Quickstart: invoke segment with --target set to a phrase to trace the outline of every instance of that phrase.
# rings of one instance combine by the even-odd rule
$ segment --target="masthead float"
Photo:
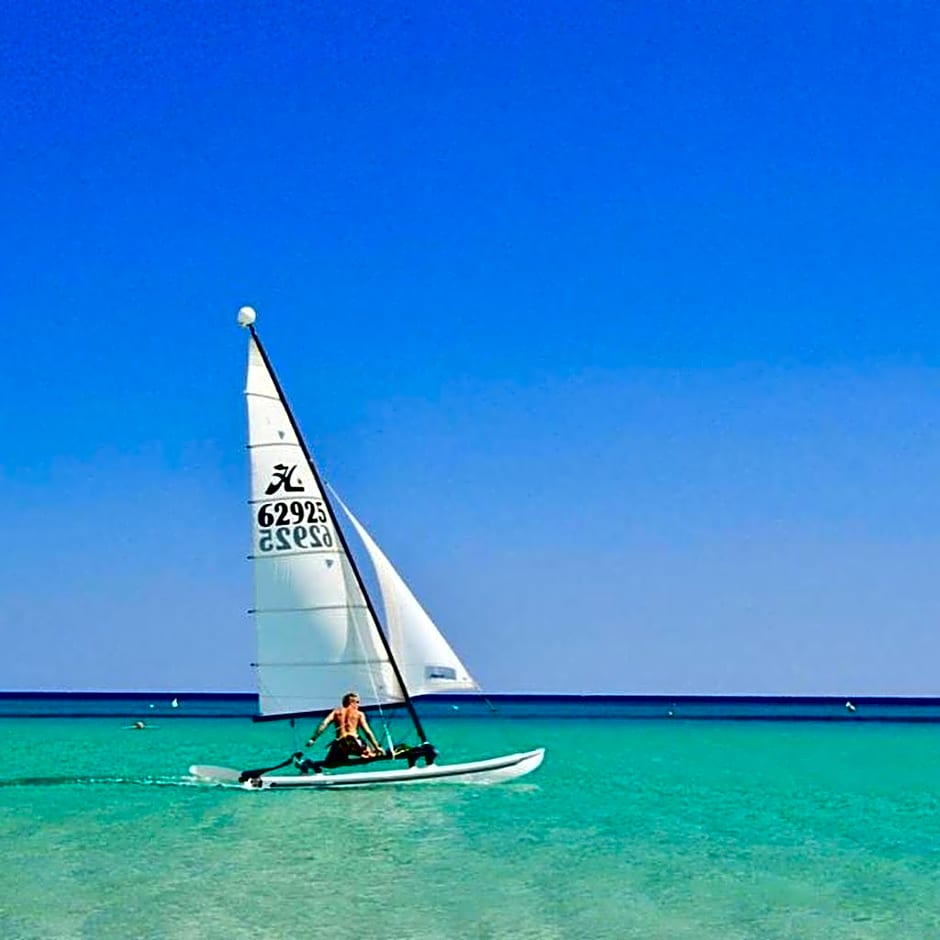
[[[390,742],[386,753],[337,761],[311,759],[299,751],[272,767],[244,771],[200,765],[189,768],[196,777],[217,781],[236,781],[249,788],[325,788],[422,782],[494,782],[519,777],[539,767],[544,749],[455,764],[440,763],[415,706],[414,696],[478,689],[476,682],[368,532],[336,495],[332,501],[255,329],[256,311],[242,306],[236,319],[250,334],[246,391],[251,471],[252,563],[255,601],[253,612],[257,635],[260,721],[326,715],[348,690],[358,689],[363,708],[375,710],[383,721],[387,709],[404,707],[418,740],[416,744]],[[384,625],[338,517],[337,505],[356,532],[376,573],[384,614]],[[293,765],[296,773],[276,775],[272,772]]]

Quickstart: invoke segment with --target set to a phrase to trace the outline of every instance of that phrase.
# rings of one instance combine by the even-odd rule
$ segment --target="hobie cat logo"
[[[292,478],[296,469],[296,465],[288,466],[285,464],[277,464],[273,466],[274,474],[273,480],[268,485],[264,494],[270,496],[278,492],[282,487],[285,492],[291,493],[304,492],[304,487],[302,483],[294,483]]]

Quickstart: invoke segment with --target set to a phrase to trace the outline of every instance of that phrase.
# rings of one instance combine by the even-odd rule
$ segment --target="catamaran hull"
[[[239,784],[246,789],[329,789],[440,782],[492,784],[519,778],[537,769],[544,758],[544,748],[480,761],[448,765],[438,764],[391,770],[339,773],[324,772],[306,775],[265,775]],[[189,771],[196,777],[211,782],[238,782],[238,771],[215,767],[192,766]]]

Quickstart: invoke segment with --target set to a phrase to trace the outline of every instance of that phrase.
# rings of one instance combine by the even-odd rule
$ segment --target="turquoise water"
[[[699,722],[438,720],[430,730],[448,761],[546,745],[549,753],[541,769],[521,781],[489,787],[451,785],[334,792],[251,792],[192,784],[185,775],[192,762],[249,767],[282,758],[293,746],[286,728],[234,719],[163,719],[150,731],[126,730],[127,719],[2,719],[0,833],[5,851],[0,877],[0,924],[3,936],[20,938],[359,937],[372,938],[828,938],[940,938],[940,726]]]

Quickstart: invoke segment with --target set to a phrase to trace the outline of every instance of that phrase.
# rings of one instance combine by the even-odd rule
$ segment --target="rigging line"
[[[394,750],[390,728],[390,717],[383,706],[383,696],[379,694],[374,672],[371,667],[368,671],[368,679],[372,689],[373,700],[377,702],[378,721],[381,725],[380,734],[375,736],[380,740],[382,732],[389,745],[389,752],[393,754]],[[355,620],[354,628],[359,645],[365,645],[362,633],[363,625]],[[380,660],[374,664],[380,667],[388,661]],[[326,484],[327,488],[332,492],[332,487]]]
[[[489,708],[494,715],[498,715],[499,711],[495,705],[485,693],[477,687],[484,702]]]
[[[379,694],[379,690],[376,681],[374,666],[378,666],[379,670],[386,664],[386,660],[367,660],[363,663],[368,666],[367,672],[369,683],[371,686],[373,700],[377,702],[379,719],[381,722],[387,736],[390,736],[388,730],[388,724],[383,707],[382,701],[383,696]],[[360,645],[365,646],[364,639],[362,634],[363,626],[357,619],[354,619],[352,625],[353,630]]]
[[[478,692],[482,700],[488,708],[491,716],[497,722],[495,726],[496,731],[503,744],[510,747],[516,747],[517,736],[509,733],[508,719],[483,691],[478,688]]]

